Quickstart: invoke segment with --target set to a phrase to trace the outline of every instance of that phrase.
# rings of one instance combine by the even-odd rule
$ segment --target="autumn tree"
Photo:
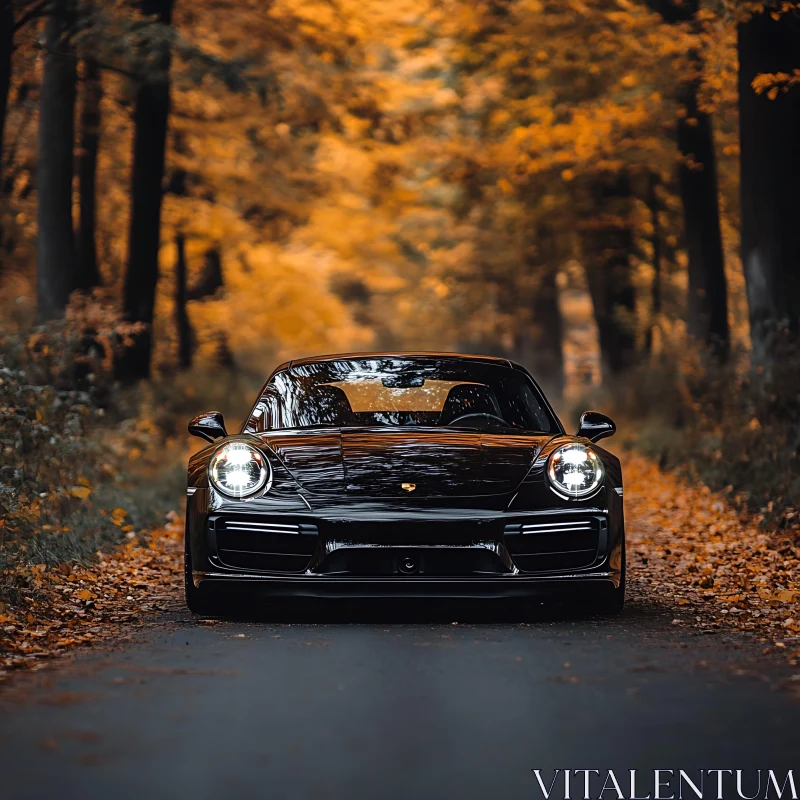
[[[747,14],[738,27],[740,139],[741,151],[741,253],[747,288],[754,359],[759,363],[770,363],[775,357],[776,332],[785,327],[795,341],[800,335],[800,232],[796,220],[797,210],[800,205],[800,185],[796,177],[800,172],[800,87],[791,84],[800,78],[800,18],[796,9],[783,11],[781,3],[766,3],[764,9]]]
[[[708,95],[721,75],[710,62],[714,30],[694,3],[675,3],[676,20],[653,11],[654,3],[607,0],[405,0],[401,9],[375,0],[281,0],[268,4],[215,0],[176,5],[166,25],[164,4],[75,2],[82,18],[67,41],[80,63],[77,165],[79,273],[94,260],[109,296],[121,299],[128,318],[147,329],[117,366],[130,379],[174,368],[193,330],[197,361],[212,357],[220,340],[242,362],[272,357],[264,353],[398,346],[482,349],[520,359],[558,389],[564,379],[558,285],[589,286],[600,329],[607,377],[616,377],[638,361],[643,346],[660,344],[646,335],[657,319],[666,336],[680,336],[684,318],[700,341],[711,340],[694,325],[696,306],[686,307],[686,277],[694,286],[695,264],[721,262],[707,255],[718,234],[691,202],[710,201],[714,169]],[[31,88],[12,89],[13,161],[15,218],[33,238],[36,229],[24,220],[36,194],[24,127],[25,97],[36,96],[37,77],[29,65]],[[725,105],[715,118],[721,151],[722,227],[730,254],[736,234],[733,139],[737,120]],[[718,291],[689,295],[719,301]],[[20,54],[33,63],[33,46]],[[131,235],[118,235],[123,220]],[[76,276],[75,286],[94,281]]]
[[[72,201],[74,122],[77,77],[75,52],[70,40],[75,14],[74,0],[52,0],[45,25],[43,77],[40,92],[38,169],[38,257],[37,278],[39,314],[45,319],[63,314],[70,294],[76,286]]]
[[[464,46],[456,51],[462,67],[465,104],[477,110],[465,115],[464,132],[478,141],[469,150],[480,153],[485,176],[480,202],[494,202],[494,184],[520,201],[521,223],[530,233],[551,228],[565,233],[564,260],[577,253],[586,271],[599,329],[602,353],[608,377],[620,374],[636,362],[638,345],[633,263],[640,237],[634,210],[651,176],[669,175],[675,162],[674,146],[662,135],[675,113],[671,95],[685,50],[685,37],[677,36],[654,13],[643,6],[618,4],[599,0],[561,3],[520,0],[502,3],[463,3],[450,16],[446,27]],[[546,269],[538,282],[546,296],[553,286]],[[520,260],[519,281],[535,265]],[[552,339],[541,346],[555,347]]]

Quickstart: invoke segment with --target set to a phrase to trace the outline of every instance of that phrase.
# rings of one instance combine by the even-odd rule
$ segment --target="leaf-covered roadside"
[[[71,649],[126,635],[152,622],[155,613],[175,606],[181,599],[183,521],[175,518],[163,528],[149,534],[144,540],[132,539],[120,545],[111,553],[98,552],[96,561],[87,567],[76,563],[50,567],[43,565],[24,565],[5,571],[4,578],[13,580],[18,589],[16,593],[18,601],[14,606],[0,601],[0,681],[7,677],[11,670],[36,666]]]
[[[655,605],[670,612],[674,625],[685,627],[698,635],[735,630],[754,635],[768,648],[784,654],[795,667],[800,659],[800,543],[795,534],[783,532],[777,536],[763,529],[754,518],[742,517],[721,495],[660,470],[654,462],[630,452],[624,456],[630,604]],[[110,553],[99,552],[93,565],[22,565],[6,572],[19,588],[16,604],[0,604],[0,681],[16,668],[35,666],[72,648],[91,645],[125,635],[153,623],[162,611],[182,608],[182,563],[183,521],[175,516],[165,527],[127,541]]]
[[[628,453],[623,460],[626,473],[625,500],[631,602],[652,601],[674,612],[673,624],[688,627],[699,633],[714,633],[728,628],[754,633],[771,648],[784,649],[794,666],[800,658],[800,534],[797,529],[774,532],[759,525],[760,518],[741,516],[723,495],[658,469],[655,463],[641,456]]]

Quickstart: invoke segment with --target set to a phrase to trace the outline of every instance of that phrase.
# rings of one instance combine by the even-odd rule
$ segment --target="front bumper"
[[[624,532],[621,504],[609,508],[550,509],[513,513],[492,511],[460,513],[452,509],[409,513],[338,516],[292,512],[248,515],[243,509],[210,511],[200,489],[188,506],[187,527],[194,585],[226,586],[233,591],[248,589],[275,596],[368,598],[389,597],[507,598],[603,592],[620,585]]]

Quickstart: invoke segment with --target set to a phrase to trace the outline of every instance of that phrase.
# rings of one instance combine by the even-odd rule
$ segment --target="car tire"
[[[196,587],[192,578],[192,572],[191,553],[189,544],[188,521],[185,537],[184,568],[184,585],[186,606],[194,614],[204,616],[214,616],[222,613],[222,606],[215,594],[211,591],[213,587]]]

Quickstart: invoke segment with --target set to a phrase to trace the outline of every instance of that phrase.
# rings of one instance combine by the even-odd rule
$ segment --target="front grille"
[[[524,572],[553,572],[577,569],[590,566],[596,561],[599,552],[604,550],[607,537],[607,522],[605,517],[595,516],[578,519],[559,517],[544,521],[507,525],[505,529],[505,544],[518,568]]]
[[[415,577],[420,578],[459,577],[473,577],[506,574],[510,571],[499,554],[497,546],[409,546],[373,547],[358,545],[344,545],[332,550],[312,571],[325,575],[369,577]]]
[[[455,521],[355,522],[320,522],[320,534],[323,539],[375,545],[395,546],[410,545],[464,545],[491,540],[498,541],[502,533],[502,524],[495,521],[482,523],[474,520]]]
[[[317,545],[318,538],[316,526],[310,524],[270,521],[211,518],[209,531],[220,563],[230,568],[270,572],[296,573],[305,571]]]

